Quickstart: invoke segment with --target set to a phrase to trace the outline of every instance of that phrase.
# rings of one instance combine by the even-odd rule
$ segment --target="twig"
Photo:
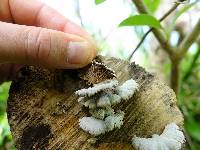
[[[144,41],[149,33],[154,29],[152,28],[150,28],[144,35],[141,40],[136,47],[129,57],[128,60],[132,60],[130,59],[132,58],[134,54]],[[180,4],[181,3],[176,3],[171,7],[172,8],[168,10],[159,20],[161,22],[171,14]]]
[[[159,42],[162,47],[167,53],[170,57],[171,58],[173,59],[174,55],[174,51],[175,51],[173,47],[169,44],[164,34],[159,30],[154,28],[153,30],[152,28],[152,31],[154,34],[156,38]],[[149,14],[149,13],[145,5],[144,6],[144,2],[141,0],[132,0],[132,2],[133,2],[140,13]]]
[[[134,54],[144,41],[149,33],[151,32],[153,28],[150,28],[143,36],[142,38],[136,47],[128,58],[129,62],[130,61]]]
[[[190,33],[189,32],[188,36],[185,37],[178,48],[179,52],[178,54],[180,55],[178,56],[182,58],[186,53],[190,47],[193,43],[193,42],[197,40],[200,34],[200,18],[197,23]]]

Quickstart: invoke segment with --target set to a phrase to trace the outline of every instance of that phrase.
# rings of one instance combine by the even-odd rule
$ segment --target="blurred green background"
[[[148,29],[148,27],[118,27],[119,23],[128,16],[137,14],[136,8],[134,6],[129,0],[95,0],[97,1],[91,0],[70,0],[66,1],[62,0],[57,1],[53,0],[43,0],[44,2],[53,7],[72,20],[83,27],[96,39],[100,53],[104,55],[118,57],[126,60],[130,55],[134,48]],[[189,140],[189,144],[185,149],[200,150],[200,56],[200,38],[197,42],[193,43],[181,64],[181,71],[180,69],[181,78],[180,93],[177,95],[178,99],[178,105],[184,115],[185,121],[185,129]],[[156,74],[162,81],[169,85],[169,79],[171,64],[167,56],[163,51],[151,33],[134,55],[131,61],[135,61],[149,71]],[[184,38],[198,20],[200,16],[200,6],[198,1],[190,1],[190,2],[181,6],[167,18],[163,24],[166,33],[171,44],[174,46],[178,45],[180,41]],[[13,143],[7,118],[6,108],[7,104],[8,93],[11,82],[4,82],[0,87],[0,150],[10,150],[15,149]],[[158,18],[172,6],[174,1],[156,0],[144,0],[146,5],[153,15]]]
[[[10,82],[7,82],[3,83],[0,87],[0,149],[3,150],[13,150],[15,149],[13,144],[12,137],[10,131],[9,125],[8,123],[6,110],[8,94],[9,89],[10,85]]]

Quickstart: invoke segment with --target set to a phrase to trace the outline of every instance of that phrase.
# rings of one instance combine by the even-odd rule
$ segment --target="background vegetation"
[[[75,13],[79,24],[86,28],[94,37],[97,41],[101,54],[119,57],[125,59],[130,59],[130,61],[135,61],[144,67],[149,71],[157,74],[160,78],[174,89],[177,95],[178,101],[178,105],[184,115],[185,121],[185,129],[188,143],[186,149],[199,150],[200,148],[200,56],[200,41],[199,30],[195,31],[192,40],[190,39],[189,43],[184,45],[184,41],[188,38],[195,29],[195,28],[199,29],[200,25],[198,24],[200,16],[200,6],[197,0],[183,3],[185,4],[179,4],[175,7],[174,1],[156,0],[142,0],[144,1],[136,0],[118,0],[123,3],[122,7],[128,8],[128,15],[124,15],[122,20],[116,24],[116,26],[105,34],[103,29],[95,27],[95,22],[91,23],[86,19],[87,14],[80,11],[84,9],[80,7],[90,2],[96,3],[95,9],[102,5],[102,12],[107,11],[106,13],[115,13],[120,16],[120,15],[114,12],[104,9],[103,5],[111,6],[109,1],[116,2],[115,0],[89,0],[84,4],[79,0],[73,1],[73,4]],[[7,119],[6,107],[10,82],[5,82],[0,87],[0,150],[8,150],[15,149],[13,143]],[[145,19],[140,16],[135,22],[128,16],[133,16],[138,14],[138,10],[144,14],[146,10],[136,5],[136,1],[138,3],[142,2],[148,10],[149,15],[154,16],[153,19],[146,17]],[[155,27],[153,31],[159,42],[155,39],[151,33],[142,43],[142,44],[136,51],[132,57],[130,57],[132,52],[137,46],[137,44],[150,27]],[[167,18],[165,18],[161,25],[158,19],[160,17],[173,7],[175,8],[170,11]],[[160,33],[155,33],[160,31],[164,38],[160,37]],[[131,26],[129,27],[119,27],[120,22],[122,26]],[[123,40],[117,36],[123,36]],[[101,20],[105,22],[103,18],[98,18]],[[109,26],[110,21],[105,24]],[[123,9],[119,13],[123,14]],[[114,40],[115,45],[111,44]],[[129,38],[133,36],[133,40]],[[127,17],[128,20],[124,21]],[[48,0],[44,1],[48,3]],[[132,41],[128,43],[127,41]]]

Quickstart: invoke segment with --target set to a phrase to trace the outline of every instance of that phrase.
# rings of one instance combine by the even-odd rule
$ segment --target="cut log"
[[[96,137],[98,139],[94,145],[89,140],[94,137],[79,128],[79,119],[85,116],[90,116],[89,111],[78,103],[75,93],[79,89],[88,87],[92,84],[97,83],[106,79],[113,77],[112,71],[108,69],[106,70],[100,66],[89,65],[83,69],[75,70],[50,70],[37,67],[25,67],[20,70],[16,79],[12,83],[10,90],[10,94],[8,102],[8,118],[15,144],[17,149],[22,150],[36,149],[69,150],[90,150],[94,149],[101,150],[130,150],[135,150],[131,144],[131,140],[133,136],[144,137],[149,137],[154,134],[160,134],[166,125],[173,122],[182,127],[183,123],[183,117],[176,104],[176,97],[174,91],[158,80],[158,78],[147,72],[145,70],[134,63],[129,64],[129,62],[120,59],[98,56],[95,60],[103,63],[108,67],[115,71],[117,80],[121,83],[132,78],[139,84],[139,89],[132,98],[125,102],[120,103],[115,108],[125,111],[124,123],[121,128]]]

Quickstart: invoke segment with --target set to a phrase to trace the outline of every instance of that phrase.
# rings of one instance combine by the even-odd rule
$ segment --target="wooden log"
[[[145,70],[134,63],[129,64],[129,62],[120,59],[98,56],[95,61],[101,62],[113,70],[114,70],[118,81],[121,83],[131,78],[137,81],[139,85],[139,90],[132,98],[125,102],[118,104],[115,108],[125,111],[124,125],[120,128],[97,137],[97,141],[94,145],[87,141],[94,136],[92,136],[80,129],[78,120],[84,116],[90,116],[89,111],[78,103],[76,95],[74,94],[76,90],[87,87],[92,83],[97,83],[113,76],[110,71],[100,67],[100,66],[89,65],[83,69],[77,70],[54,70],[54,71],[37,67],[25,67],[20,70],[16,79],[12,82],[8,104],[8,117],[16,148],[20,150],[38,149],[67,150],[91,150],[95,149],[100,150],[130,150],[135,150],[131,144],[131,140],[133,136],[145,137],[149,137],[153,134],[160,134],[166,125],[173,122],[182,127],[183,123],[183,117],[176,104],[176,97],[173,90],[158,80],[158,78],[147,72]]]

